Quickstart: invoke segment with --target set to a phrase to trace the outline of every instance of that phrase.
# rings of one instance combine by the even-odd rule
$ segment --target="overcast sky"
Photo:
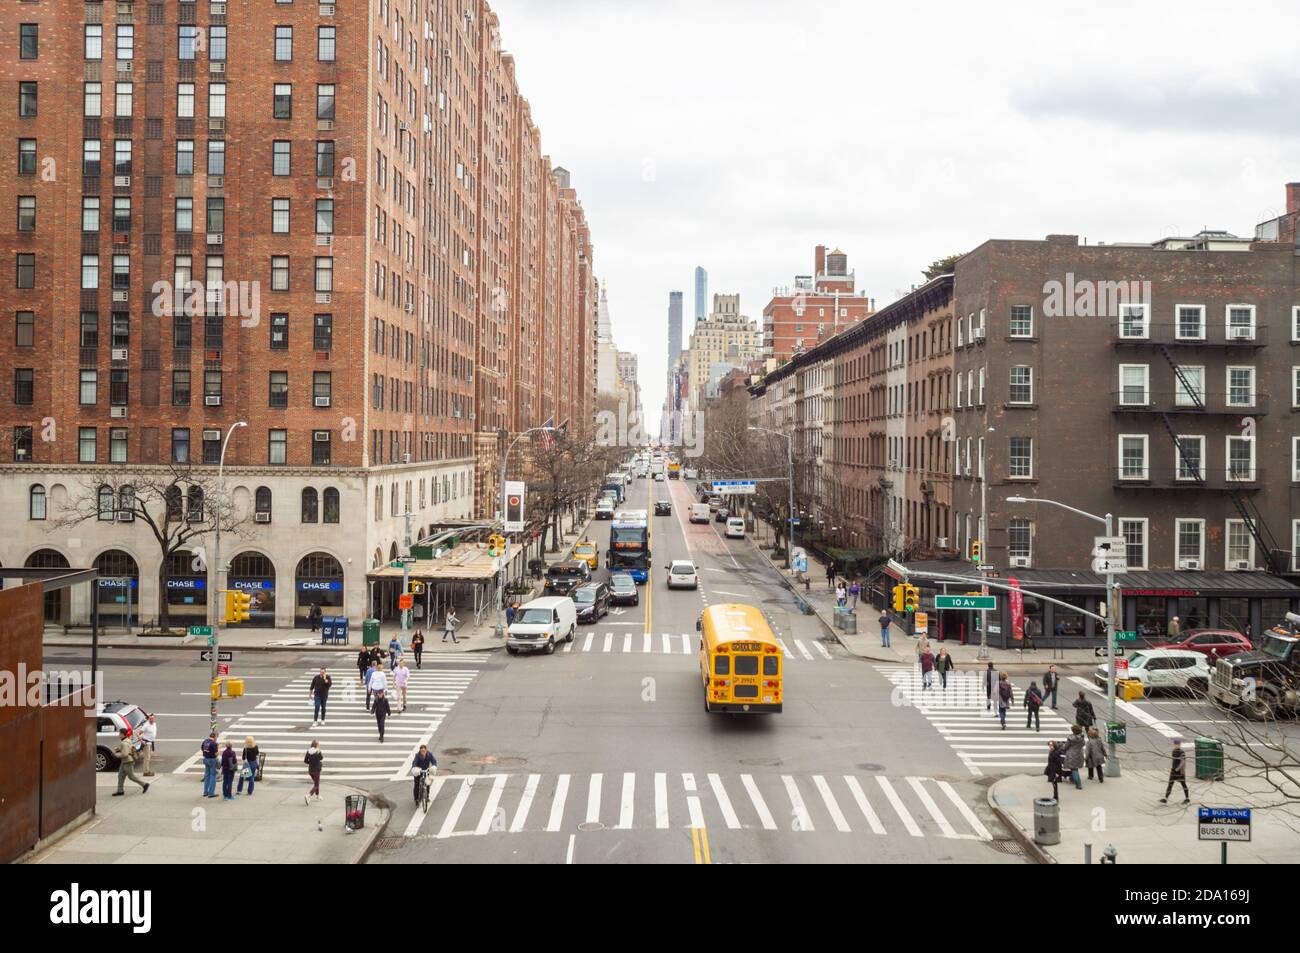
[[[930,261],[992,238],[1040,238],[1050,232],[1077,233],[1092,241],[1144,240],[1211,227],[1249,236],[1255,224],[1283,210],[1285,182],[1300,180],[1300,8],[1294,3],[930,3],[907,6],[826,0],[816,3],[728,0],[495,0],[505,49],[516,55],[519,82],[554,162],[568,168],[592,226],[597,276],[607,283],[617,346],[639,353],[643,401],[653,433],[664,395],[668,291],[683,290],[689,334],[695,265],[709,270],[709,292],[740,292],[742,311],[758,321],[774,287],[811,271],[815,244],[842,247],[862,289],[882,306],[907,292]]]

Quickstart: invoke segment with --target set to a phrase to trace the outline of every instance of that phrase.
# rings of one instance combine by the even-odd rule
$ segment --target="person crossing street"
[[[1180,739],[1174,739],[1172,745],[1170,771],[1165,796],[1160,799],[1161,804],[1167,803],[1175,783],[1181,785],[1184,795],[1183,805],[1190,804],[1190,795],[1186,780],[1185,770],[1186,764],[1186,755]]]
[[[118,762],[118,772],[117,789],[112,796],[123,796],[125,781],[129,780],[141,787],[142,793],[146,793],[151,785],[138,779],[134,772],[134,766],[137,756],[135,744],[129,737],[127,729],[120,729],[119,734],[119,743],[114,750],[114,755]]]

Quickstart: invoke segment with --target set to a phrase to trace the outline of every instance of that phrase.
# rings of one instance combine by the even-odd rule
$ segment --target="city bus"
[[[741,604],[721,604],[706,608],[697,622],[697,630],[701,632],[700,667],[706,712],[755,713],[780,713],[783,709],[783,661],[781,648],[760,610],[753,606]]]
[[[606,552],[606,567],[612,572],[627,572],[639,583],[646,583],[651,562],[648,521],[643,511],[639,517],[631,519],[615,519],[611,526],[610,542]]]

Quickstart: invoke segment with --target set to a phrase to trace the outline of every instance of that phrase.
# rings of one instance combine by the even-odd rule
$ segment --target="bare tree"
[[[602,446],[592,437],[576,437],[562,431],[555,434],[549,442],[534,438],[529,448],[528,465],[529,478],[527,482],[529,509],[541,526],[544,538],[549,528],[552,542],[545,549],[558,550],[560,543],[559,523],[561,515],[589,499],[599,486],[604,476],[614,468],[625,454],[626,448]]]
[[[133,522],[143,523],[153,535],[161,556],[158,573],[159,593],[158,625],[165,632],[169,625],[169,608],[166,596],[172,555],[189,550],[219,526],[222,532],[241,538],[251,537],[253,529],[251,513],[238,513],[228,498],[222,499],[215,473],[197,470],[188,464],[173,463],[164,468],[145,471],[113,471],[84,478],[78,491],[70,496],[51,525],[58,528],[71,528],[84,523],[103,519],[120,520],[127,514]],[[206,571],[206,560],[196,556],[195,571]]]

